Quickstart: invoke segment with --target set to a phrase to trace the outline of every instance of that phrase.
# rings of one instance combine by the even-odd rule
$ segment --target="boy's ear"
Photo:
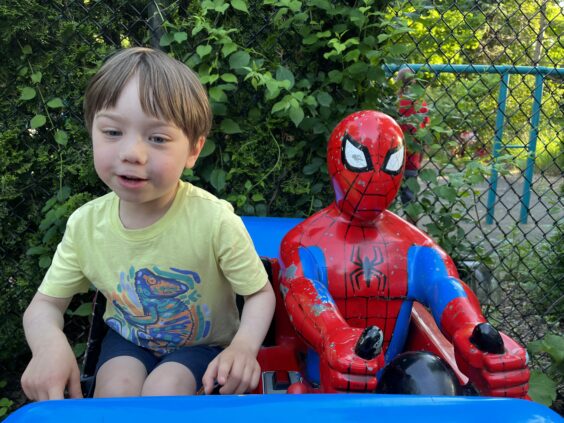
[[[198,158],[205,143],[206,138],[204,136],[200,136],[197,141],[191,148],[191,150],[188,156],[185,167],[189,169],[193,168]]]

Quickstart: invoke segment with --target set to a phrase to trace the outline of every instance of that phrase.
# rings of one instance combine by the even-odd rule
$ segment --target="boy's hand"
[[[25,394],[30,400],[40,401],[54,399],[63,399],[65,390],[67,388],[69,398],[82,398],[82,394],[80,382],[80,373],[78,365],[70,345],[65,341],[63,345],[53,340],[53,345],[43,350],[38,354],[33,356],[22,376],[21,381],[22,387]]]
[[[72,298],[57,298],[48,296],[37,292],[24,314],[23,322],[27,340],[32,352],[32,358],[22,376],[21,380],[23,391],[29,399],[38,401],[52,399],[64,399],[65,387],[68,392],[68,396],[72,398],[81,398],[80,373],[75,356],[62,329],[64,324],[63,314]]]
[[[219,391],[220,394],[242,394],[254,390],[258,385],[261,370],[256,358],[256,351],[235,342],[234,342],[218,355],[209,365],[204,375],[202,380],[204,388],[206,394],[211,394],[215,386],[216,381],[221,387]]]

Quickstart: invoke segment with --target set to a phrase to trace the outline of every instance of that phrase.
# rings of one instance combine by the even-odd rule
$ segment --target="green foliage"
[[[550,364],[546,371],[533,370],[531,373],[529,394],[533,400],[547,406],[551,406],[557,397],[557,386],[564,384],[564,337],[554,334],[548,334],[543,339],[531,342],[526,346],[530,355],[535,356],[543,353],[549,357]]]

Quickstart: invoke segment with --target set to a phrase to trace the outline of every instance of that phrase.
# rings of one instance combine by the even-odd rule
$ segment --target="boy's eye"
[[[154,135],[154,136],[149,137],[149,140],[154,143],[158,144],[162,144],[167,142],[169,140],[163,137]]]
[[[108,136],[111,137],[117,137],[121,135],[122,134],[121,131],[115,130],[104,130],[103,133]]]

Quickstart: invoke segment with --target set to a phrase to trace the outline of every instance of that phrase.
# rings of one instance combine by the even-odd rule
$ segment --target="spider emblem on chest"
[[[349,282],[353,288],[353,290],[360,290],[363,284],[369,289],[374,281],[377,283],[377,288],[379,291],[385,289],[387,284],[387,278],[385,274],[378,269],[378,266],[384,263],[384,257],[381,248],[377,246],[372,246],[371,250],[371,254],[367,254],[362,250],[360,246],[353,246],[350,259],[354,266],[353,271],[349,273]]]

